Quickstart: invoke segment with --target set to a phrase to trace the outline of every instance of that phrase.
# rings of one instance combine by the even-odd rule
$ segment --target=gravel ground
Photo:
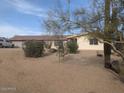
[[[54,54],[40,58],[34,59],[36,58],[28,58],[24,57],[23,51],[20,49],[0,49],[0,93],[124,93],[124,84],[119,80],[118,75],[111,71],[104,68],[103,65],[103,57],[96,57],[96,51],[81,51],[80,53],[73,55],[67,55],[61,63],[58,62],[58,57]]]

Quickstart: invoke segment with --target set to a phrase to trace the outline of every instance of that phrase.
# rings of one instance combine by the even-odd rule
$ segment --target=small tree
[[[69,21],[65,21],[65,20],[69,20],[70,14],[69,16],[69,11],[68,9],[64,9],[62,6],[61,8],[62,4],[61,6],[61,1],[59,0],[57,0],[57,5],[54,10],[50,11],[48,11],[48,15],[47,19],[44,20],[44,25],[45,27],[49,33],[57,38],[59,42],[58,50],[57,51],[59,59],[59,63],[60,62],[60,58],[63,57],[63,59],[65,54],[64,53],[64,46],[62,40],[61,42],[61,38],[63,38],[63,36],[66,32],[70,31],[70,26]],[[70,1],[69,3],[70,0],[68,0],[67,2],[69,5]]]

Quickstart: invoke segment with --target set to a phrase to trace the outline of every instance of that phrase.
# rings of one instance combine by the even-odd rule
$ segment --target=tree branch
[[[114,51],[120,55],[123,61],[124,61],[124,54],[118,50],[116,48],[112,43],[105,41],[103,41],[97,38],[101,43],[106,43],[110,45],[112,47],[113,51]]]

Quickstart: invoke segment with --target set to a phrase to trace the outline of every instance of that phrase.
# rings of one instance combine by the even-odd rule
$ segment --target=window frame
[[[95,38],[90,38],[89,41],[89,45],[99,45],[98,40]]]

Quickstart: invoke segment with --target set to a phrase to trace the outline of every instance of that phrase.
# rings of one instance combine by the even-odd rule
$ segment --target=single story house
[[[71,39],[75,39],[76,40],[79,47],[79,50],[103,50],[103,43],[98,42],[98,40],[94,38],[89,39],[88,40],[87,35],[88,34],[84,33],[80,35],[74,35],[64,36],[58,39],[58,37],[56,36],[50,36],[46,35],[40,36],[15,36],[11,38],[10,39],[14,45],[18,47],[22,47],[23,43],[26,41],[32,40],[41,41],[50,42],[48,41],[52,42],[52,46],[50,47],[55,48],[56,48],[56,41],[57,41],[61,40],[65,42]]]
[[[59,40],[63,41],[67,41],[68,40],[64,37],[61,37],[61,38],[57,36],[52,36],[45,35],[41,36],[15,36],[11,38],[10,39],[11,42],[17,47],[22,47],[24,42],[27,41],[33,40],[38,41],[43,41],[47,43],[51,42],[52,43],[51,48],[56,48],[56,41],[60,41]]]

